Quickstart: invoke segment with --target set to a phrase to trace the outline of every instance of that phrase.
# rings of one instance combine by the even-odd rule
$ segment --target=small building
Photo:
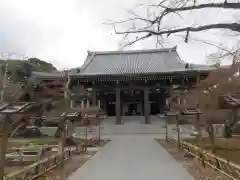
[[[73,73],[68,73],[72,78],[72,83],[75,90],[79,87],[90,88],[91,97],[87,99],[91,105],[99,105],[108,116],[116,116],[116,124],[122,124],[121,116],[145,116],[145,123],[149,123],[149,116],[150,114],[154,115],[162,112],[166,104],[166,99],[170,96],[173,91],[174,87],[191,88],[195,86],[197,82],[206,78],[213,67],[202,65],[190,64],[181,60],[177,52],[177,47],[172,48],[141,50],[113,51],[93,52],[89,51],[84,64]],[[77,92],[73,90],[75,103],[81,103],[82,98],[78,98]]]

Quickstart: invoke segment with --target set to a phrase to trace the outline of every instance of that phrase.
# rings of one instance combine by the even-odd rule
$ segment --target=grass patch
[[[231,138],[216,138],[215,143],[216,141],[216,150],[214,153],[215,155],[223,158],[237,164],[240,164],[240,137],[233,137]],[[209,138],[203,138],[203,145],[204,149],[210,152],[212,152],[213,148],[212,147],[211,142]],[[185,140],[185,141],[195,145],[198,146],[199,146],[198,142],[197,142],[196,138],[192,139],[189,139]]]

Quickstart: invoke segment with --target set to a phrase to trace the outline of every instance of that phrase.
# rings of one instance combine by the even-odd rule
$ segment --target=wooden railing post
[[[0,156],[0,180],[4,180],[4,170],[5,164],[6,158],[5,160],[6,154],[8,141],[8,137],[9,125],[10,119],[9,115],[6,115],[5,119],[3,119],[3,121],[1,129],[1,131],[2,135],[1,133],[2,138],[1,136],[0,153],[1,151]]]
[[[87,140],[88,132],[88,127],[86,125],[85,130],[85,144],[84,142],[85,145],[84,152],[87,152],[88,138]]]
[[[61,178],[60,176],[61,180],[64,180],[65,178],[65,162],[64,164],[65,158],[65,151],[66,135],[66,129],[64,121],[61,128]]]
[[[166,129],[165,134],[166,132],[165,136],[165,140],[168,141],[168,125],[166,121],[165,127]]]
[[[200,113],[198,110],[196,116],[197,123],[198,137],[198,141],[201,151],[203,150],[203,146],[202,131],[200,119]]]
[[[179,121],[179,112],[177,112],[176,115],[177,129],[177,142],[178,150],[180,150],[180,134]]]
[[[99,123],[98,126],[98,141],[99,145],[101,141],[101,131],[100,133],[101,129],[101,123]]]

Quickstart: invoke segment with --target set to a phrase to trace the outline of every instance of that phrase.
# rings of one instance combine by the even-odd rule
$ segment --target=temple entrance
[[[120,112],[121,116],[144,116],[144,95],[143,90],[139,89],[136,89],[132,90],[132,89],[128,90],[124,89],[126,90],[121,90],[120,99]],[[161,113],[163,111],[165,104],[165,98],[166,100],[165,94],[160,90],[156,90],[154,89],[149,92],[148,102],[149,110],[149,114],[154,115]],[[110,116],[116,116],[116,96],[115,92],[110,92],[107,94],[105,94],[106,106],[106,111],[109,117]]]
[[[122,115],[125,116],[130,116],[143,115],[143,110],[142,106],[143,102],[143,98],[141,90],[133,89],[129,89],[131,90],[123,90],[122,94],[121,95],[122,110]]]
[[[141,115],[143,114],[141,106],[141,103],[139,102],[133,102],[135,103],[130,103],[125,106],[127,106],[127,110],[128,110],[125,114],[125,116],[132,116]]]
[[[129,115],[132,116],[137,115],[139,113],[137,108],[137,104],[135,103],[133,104],[129,104]]]
[[[115,103],[109,102],[107,104],[107,112],[108,116],[116,116],[115,109]]]
[[[155,115],[163,112],[164,110],[165,104],[165,100],[166,98],[164,92],[159,89],[155,89],[151,91],[149,98],[150,102],[149,101],[150,105],[150,114]]]

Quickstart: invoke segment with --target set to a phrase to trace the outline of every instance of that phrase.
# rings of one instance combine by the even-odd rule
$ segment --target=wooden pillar
[[[203,146],[202,131],[200,119],[199,104],[198,107],[196,108],[198,108],[196,116],[196,121],[198,133],[197,138],[200,148],[202,154],[203,151]]]
[[[168,125],[166,120],[165,127],[165,131],[166,129],[165,134],[165,140],[168,141]]]
[[[143,116],[144,115],[143,110],[143,103],[141,99],[140,106],[140,115]]]
[[[101,139],[101,123],[99,123],[98,126],[98,141],[100,145]]]
[[[94,88],[92,88],[92,106],[96,106],[96,89]]]
[[[168,89],[168,97],[169,95],[168,100],[168,108],[171,109],[172,109],[172,102],[173,88],[171,84]]]
[[[3,121],[2,127],[1,130],[1,134],[2,132],[1,136],[2,136],[0,140],[1,144],[0,145],[0,180],[4,180],[5,179],[4,176],[4,169],[6,160],[5,160],[7,148],[8,140],[8,134],[10,118],[9,115],[6,115],[6,117]]]
[[[66,126],[64,122],[61,123],[63,123],[61,129],[61,143],[60,141],[61,147],[60,146],[61,150],[61,175],[60,179],[63,180],[65,179],[65,151],[66,135],[67,132],[66,131]]]
[[[108,114],[107,109],[107,103],[105,99],[102,100],[102,104],[103,112],[106,114]]]
[[[84,147],[84,152],[87,152],[88,142],[88,128],[86,125],[85,130],[85,134]]]
[[[198,85],[200,82],[200,74],[197,74],[196,79],[196,84]]]
[[[120,97],[121,99],[120,95],[120,91],[121,93],[120,88],[116,88],[116,102],[115,106],[116,118],[116,124],[121,124],[121,108],[120,110],[121,106],[121,101]]]
[[[181,147],[180,140],[180,125],[179,120],[180,122],[180,116],[179,111],[176,115],[177,126],[176,124],[177,128],[177,145],[179,151]]]
[[[104,93],[101,89],[101,95],[100,93],[102,106],[103,112],[107,115],[108,114],[107,109],[107,99],[106,101],[107,97],[107,93]]]
[[[149,93],[148,95],[149,92],[147,91],[149,91],[146,87],[144,90],[144,108],[145,122],[143,123],[148,124],[150,123],[149,118],[149,110],[148,97]]]

